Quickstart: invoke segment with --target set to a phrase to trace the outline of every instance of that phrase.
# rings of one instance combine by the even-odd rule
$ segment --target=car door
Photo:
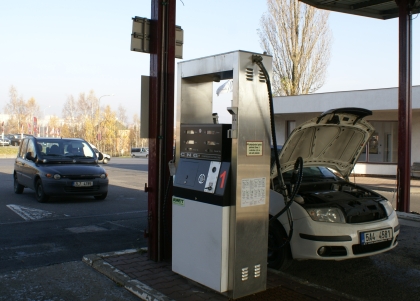
[[[22,174],[25,179],[25,186],[26,186],[33,189],[34,187],[34,180],[36,175],[38,171],[34,158],[36,158],[37,154],[36,146],[33,140],[29,138],[26,151],[25,156],[25,164],[23,167]],[[30,157],[26,156],[29,152],[30,153]]]
[[[30,139],[24,139],[21,144],[15,161],[15,170],[18,182],[21,184],[26,186],[25,183],[25,178],[23,175],[23,171],[24,167],[26,164],[25,156],[27,148],[28,140]]]

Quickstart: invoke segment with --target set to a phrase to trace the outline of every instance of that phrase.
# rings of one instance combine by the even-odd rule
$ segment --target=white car
[[[0,145],[3,146],[9,146],[11,144],[10,139],[6,138],[1,138],[0,136]]]
[[[132,158],[139,157],[143,157],[148,158],[149,154],[149,149],[144,147],[135,147],[131,148],[131,156]]]
[[[98,160],[98,162],[105,164],[106,164],[111,160],[111,156],[109,154],[103,153],[102,152],[103,158],[102,160]],[[91,148],[92,147],[96,154],[100,153],[99,152],[99,150],[94,145],[90,144]]]
[[[279,180],[276,163],[271,168],[270,215],[268,262],[269,267],[279,269],[287,268],[292,259],[342,260],[373,255],[388,251],[396,247],[400,228],[397,216],[390,202],[380,194],[349,182],[348,178],[360,154],[365,150],[365,146],[375,129],[364,118],[372,114],[369,110],[354,108],[344,108],[328,111],[302,124],[293,131],[279,153],[279,160],[283,181]],[[286,207],[285,203],[291,207],[279,216],[280,211]],[[290,203],[284,201],[287,194],[287,201],[294,196],[294,200]],[[279,187],[286,187],[282,191]]]

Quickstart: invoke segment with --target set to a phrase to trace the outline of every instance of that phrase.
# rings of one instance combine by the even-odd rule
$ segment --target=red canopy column
[[[396,0],[399,8],[399,78],[398,101],[398,117],[399,121],[398,134],[398,159],[397,182],[398,186],[397,195],[397,211],[410,212],[410,192],[411,170],[411,133],[412,103],[411,95],[412,87],[412,71],[411,67],[412,49],[412,24],[410,10],[410,5],[415,3],[411,0]]]
[[[168,163],[173,157],[174,107],[175,37],[175,27],[176,1],[152,0],[151,11],[150,60],[149,115],[149,154],[148,177],[148,257],[155,261],[167,260],[171,258],[171,226],[172,222],[171,191],[167,191],[170,177]]]

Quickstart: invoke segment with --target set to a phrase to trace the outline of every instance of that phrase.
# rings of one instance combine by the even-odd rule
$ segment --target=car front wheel
[[[14,192],[17,194],[22,194],[24,189],[24,186],[18,183],[16,174],[14,177]]]
[[[49,198],[45,193],[43,187],[41,179],[37,180],[35,187],[35,196],[37,201],[41,203],[47,202]]]
[[[103,164],[107,164],[109,162],[108,158],[104,158],[103,160]]]
[[[290,247],[289,243],[284,244],[287,240],[287,236],[286,232],[282,226],[276,223],[270,223],[269,229],[268,240],[268,256],[267,260],[269,268],[285,271],[289,267],[292,262]]]

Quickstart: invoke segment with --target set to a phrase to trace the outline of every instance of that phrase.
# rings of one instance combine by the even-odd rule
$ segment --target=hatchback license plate
[[[76,187],[88,187],[93,186],[93,182],[91,181],[85,181],[81,182],[73,182],[73,186]]]
[[[361,244],[364,245],[372,244],[377,243],[384,241],[392,240],[393,239],[393,235],[392,228],[386,228],[388,229],[384,229],[366,232],[361,232],[360,235]]]

